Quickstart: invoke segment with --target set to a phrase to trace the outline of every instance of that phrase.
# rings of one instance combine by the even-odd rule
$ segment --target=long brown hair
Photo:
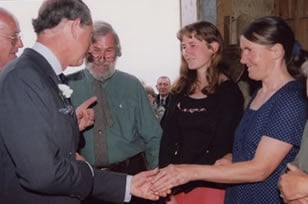
[[[221,35],[216,26],[209,22],[205,21],[200,21],[187,25],[179,30],[177,34],[177,38],[182,42],[184,36],[190,37],[190,38],[194,37],[201,41],[203,40],[209,44],[213,42],[217,42],[219,44],[219,48],[216,52],[211,59],[210,67],[207,70],[206,77],[208,82],[207,86],[202,88],[202,92],[206,95],[215,92],[215,90],[220,83],[219,77],[222,72],[220,67],[221,63],[223,47],[223,40]],[[196,70],[190,70],[187,63],[182,54],[181,58],[180,73],[179,77],[174,84],[171,91],[176,94],[181,93],[188,95],[194,93],[194,92],[198,86],[197,74]]]

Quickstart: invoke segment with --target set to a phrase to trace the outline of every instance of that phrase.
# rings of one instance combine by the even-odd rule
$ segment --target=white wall
[[[176,37],[176,33],[180,27],[180,5],[179,0],[83,0],[90,8],[94,20],[103,20],[111,23],[119,35],[122,47],[122,56],[119,58],[117,68],[126,72],[133,74],[142,80],[147,84],[155,86],[157,78],[161,75],[168,75],[173,81],[178,75],[180,56],[179,43]],[[31,24],[31,19],[37,16],[38,9],[41,4],[42,0],[0,0],[0,6],[6,8],[16,15],[20,23],[23,40],[25,47],[32,47],[36,37]],[[76,68],[70,68],[69,71],[76,70]]]

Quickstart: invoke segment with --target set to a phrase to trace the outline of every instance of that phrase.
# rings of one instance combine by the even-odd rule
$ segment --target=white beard
[[[96,80],[102,81],[102,82],[109,78],[115,73],[116,69],[115,70],[116,60],[112,63],[88,63],[86,67],[86,68]],[[102,67],[101,69],[99,68],[94,69],[93,66],[94,64],[97,67]]]

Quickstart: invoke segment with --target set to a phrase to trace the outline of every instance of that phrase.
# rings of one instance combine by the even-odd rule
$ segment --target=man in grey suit
[[[59,86],[61,82],[57,75],[61,73],[68,66],[77,66],[82,64],[84,56],[88,49],[93,29],[91,16],[88,7],[80,0],[46,0],[41,6],[38,17],[32,21],[37,36],[37,40],[32,49],[26,49],[22,55],[11,63],[1,72],[0,79],[0,179],[0,203],[18,204],[16,203],[39,204],[76,204],[86,197],[90,196],[114,202],[130,201],[131,194],[154,200],[159,198],[150,191],[150,185],[147,179],[156,173],[156,170],[141,173],[134,176],[93,169],[87,162],[75,158],[79,135],[78,121],[84,120],[83,115],[76,115],[67,98],[71,94],[68,87]]]

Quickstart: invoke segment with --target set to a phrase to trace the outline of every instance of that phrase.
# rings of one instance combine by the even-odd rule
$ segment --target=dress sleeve
[[[298,90],[290,90],[286,89],[275,98],[275,102],[273,104],[273,108],[270,110],[271,112],[267,125],[264,130],[264,135],[266,135],[291,144],[298,146],[300,145],[300,143],[307,115],[306,102],[301,96]]]

